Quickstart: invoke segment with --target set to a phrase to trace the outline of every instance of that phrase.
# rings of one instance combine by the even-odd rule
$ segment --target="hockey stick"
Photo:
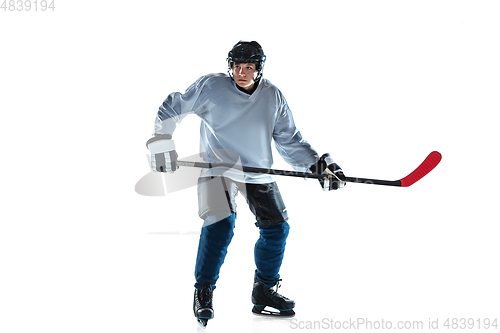
[[[422,178],[438,165],[442,157],[440,153],[436,151],[432,151],[427,157],[415,170],[405,177],[401,179],[393,181],[354,177],[346,177],[346,182],[380,185],[403,187],[409,187]],[[326,175],[284,170],[259,168],[254,167],[238,166],[227,164],[214,164],[202,162],[194,162],[178,160],[177,165],[182,166],[204,168],[212,168],[221,167],[237,169],[246,172],[267,174],[288,176],[306,178],[322,179],[327,177]]]

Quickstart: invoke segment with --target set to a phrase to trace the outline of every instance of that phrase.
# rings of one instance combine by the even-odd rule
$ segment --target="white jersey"
[[[273,159],[271,145],[273,140],[277,150],[287,163],[297,171],[304,172],[319,159],[317,152],[303,138],[295,126],[291,112],[281,91],[265,78],[261,79],[255,91],[250,95],[239,90],[234,81],[226,74],[210,74],[200,78],[182,94],[177,92],[169,95],[160,107],[155,121],[154,135],[173,134],[176,126],[186,114],[193,113],[201,117],[200,142],[200,155],[204,161],[212,163],[233,163],[239,158],[238,163],[244,166],[272,169]],[[201,176],[225,176],[237,181],[243,181],[247,183],[270,183],[274,179],[268,174],[242,173],[234,169],[203,169]]]

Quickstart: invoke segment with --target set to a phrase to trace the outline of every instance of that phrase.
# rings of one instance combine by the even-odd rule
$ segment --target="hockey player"
[[[174,172],[177,168],[177,155],[172,137],[177,124],[190,112],[201,117],[200,142],[200,156],[208,163],[240,163],[245,166],[271,169],[273,162],[271,144],[273,140],[276,148],[285,161],[298,171],[334,175],[336,182],[319,181],[324,190],[338,189],[345,185],[343,172],[328,154],[320,156],[302,136],[295,126],[291,112],[281,91],[269,81],[262,77],[266,57],[261,46],[256,41],[248,42],[239,41],[228,53],[228,74],[209,74],[201,77],[183,93],[171,93],[160,107],[156,117],[154,135],[147,143],[151,153],[152,170],[162,172]],[[256,225],[260,230],[260,236],[255,245],[254,252],[256,268],[251,298],[254,305],[252,311],[257,314],[293,316],[295,302],[277,293],[280,280],[279,272],[284,254],[286,240],[289,232],[288,215],[277,185],[270,175],[248,173],[234,169],[213,168],[202,169],[198,183],[199,215],[204,221],[200,236],[195,268],[195,288],[193,311],[203,328],[214,315],[212,300],[213,291],[229,245],[233,236],[236,216],[235,196],[239,192],[243,194],[256,220]],[[280,312],[265,310],[266,305]]]

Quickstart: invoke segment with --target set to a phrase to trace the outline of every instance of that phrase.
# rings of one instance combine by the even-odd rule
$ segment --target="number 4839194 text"
[[[3,0],[2,4],[0,5],[0,9],[4,11],[50,11],[48,10],[54,11],[55,7],[54,0]]]

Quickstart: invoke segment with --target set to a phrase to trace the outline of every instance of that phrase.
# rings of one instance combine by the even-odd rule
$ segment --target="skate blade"
[[[197,315],[195,314],[198,323],[202,328],[206,328],[208,321],[208,320],[213,319],[214,315],[213,310],[211,309],[201,309],[203,310],[198,311]]]
[[[208,321],[208,319],[206,318],[197,318],[198,325],[201,327],[205,329],[207,325]]]
[[[295,312],[291,309],[283,310],[277,309],[275,309],[280,311],[271,311],[266,309],[266,306],[263,306],[255,305],[252,310],[253,314],[258,316],[275,317],[291,317],[295,316]]]

